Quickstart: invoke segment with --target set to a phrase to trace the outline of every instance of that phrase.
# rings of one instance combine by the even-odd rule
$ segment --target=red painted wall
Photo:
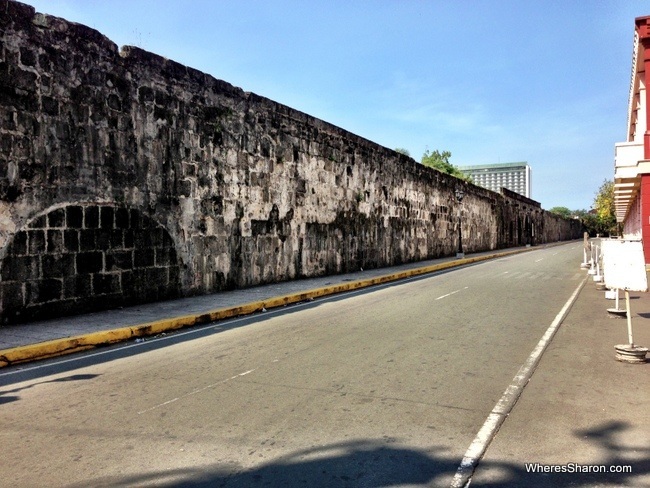
[[[640,77],[644,79],[646,88],[645,92],[646,100],[646,129],[644,135],[644,160],[650,160],[650,89],[650,47],[650,16],[647,17],[640,17],[635,20],[636,27],[639,37],[639,47],[640,53],[638,71]],[[646,264],[650,264],[650,174],[643,174],[641,181],[641,189],[640,193],[641,203],[641,213],[642,235],[644,254]]]
[[[640,192],[641,204],[641,220],[642,236],[644,251],[644,255],[646,264],[650,264],[650,174],[643,174],[641,177],[641,188]]]

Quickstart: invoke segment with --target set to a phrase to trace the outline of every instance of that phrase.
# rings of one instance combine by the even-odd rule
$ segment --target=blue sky
[[[614,178],[614,143],[625,139],[635,17],[650,15],[648,0],[469,1],[365,0],[250,0],[26,0],[38,10],[95,28],[119,45],[135,45],[200,70],[232,84],[307,113],[390,148],[405,147],[418,162],[425,150],[450,150],[453,165],[466,165],[527,161],[533,169],[532,197],[548,209],[554,206],[589,209],[603,180]]]

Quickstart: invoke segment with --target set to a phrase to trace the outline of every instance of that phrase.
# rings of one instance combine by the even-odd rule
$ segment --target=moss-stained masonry
[[[33,8],[13,1],[0,0],[0,298],[4,323],[284,280],[384,266],[454,254],[458,244],[457,221],[461,211],[464,249],[471,252],[580,237],[580,226],[543,211],[537,203],[511,193],[497,194],[421,166],[413,160],[332,125],[141,49],[127,46],[121,49],[94,29],[35,12]],[[454,199],[454,190],[461,186],[466,195],[460,207]]]

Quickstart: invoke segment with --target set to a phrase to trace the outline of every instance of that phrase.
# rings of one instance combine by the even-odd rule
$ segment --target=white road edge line
[[[474,471],[500,427],[514,406],[533,373],[543,354],[559,327],[565,318],[587,280],[588,276],[580,283],[548,328],[528,358],[522,366],[489,415],[466,452],[452,481],[451,488],[464,488],[468,487]]]

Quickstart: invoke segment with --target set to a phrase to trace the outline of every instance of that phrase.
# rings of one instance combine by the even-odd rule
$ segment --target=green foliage
[[[442,153],[437,150],[431,152],[427,149],[423,155],[421,161],[423,165],[434,168],[446,173],[451,174],[455,168],[449,161],[451,156],[451,152],[447,151],[443,151]]]
[[[614,182],[610,180],[604,180],[595,197],[593,206],[595,213],[595,222],[593,222],[595,228],[595,232],[605,236],[617,233],[617,226],[615,212],[614,187]]]
[[[575,214],[571,210],[566,207],[561,206],[557,206],[550,209],[549,212],[553,213],[565,218],[571,218]]]
[[[599,218],[604,221],[609,221],[613,219],[615,223],[615,212],[614,189],[614,182],[609,180],[605,180],[597,192],[594,202],[594,208],[596,211]]]
[[[614,199],[614,183],[606,179],[596,193],[592,210],[575,210],[571,211],[571,217],[580,219],[585,229],[592,237],[598,234],[602,236],[615,235],[618,231],[618,226],[616,222]],[[564,216],[561,212],[566,207],[555,207],[549,211]]]
[[[407,149],[403,148],[395,148],[394,151],[409,157],[411,157],[411,155],[409,151]]]
[[[470,177],[466,175],[450,162],[451,152],[447,151],[440,152],[437,150],[431,152],[427,149],[422,157],[421,163],[426,166],[430,167],[464,180],[467,181],[471,181]]]
[[[592,210],[570,210],[566,207],[553,207],[548,211],[566,218],[576,218],[580,219],[585,229],[592,237],[598,234],[602,236],[615,235],[618,231],[618,226],[616,222],[614,199],[614,183],[609,180],[605,180],[596,193]]]
[[[594,237],[598,234],[602,234],[602,226],[598,217],[595,211],[590,212],[592,213],[586,212],[581,218],[582,223],[586,232],[591,236]]]

